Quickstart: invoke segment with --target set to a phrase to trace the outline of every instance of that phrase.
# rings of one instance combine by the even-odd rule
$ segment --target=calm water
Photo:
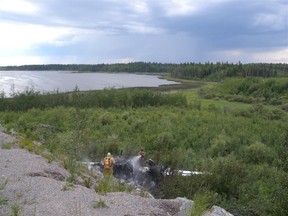
[[[161,79],[157,76],[151,75],[143,75],[123,73],[77,73],[58,71],[0,71],[0,92],[4,92],[6,97],[10,97],[13,88],[15,92],[23,92],[25,89],[33,87],[35,90],[43,92],[50,92],[56,90],[63,92],[72,91],[77,85],[80,90],[95,90],[107,88],[141,87],[156,87],[160,85],[169,84],[175,84],[175,82]]]

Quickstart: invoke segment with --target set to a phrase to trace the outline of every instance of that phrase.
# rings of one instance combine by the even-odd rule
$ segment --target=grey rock
[[[214,206],[216,205],[212,206],[211,210],[206,212],[205,213],[203,216],[233,216],[232,214],[228,212],[224,209],[218,206]]]
[[[93,215],[118,216],[130,215],[134,216],[138,215],[147,216],[158,215],[169,216],[173,215],[180,216],[185,216],[187,211],[189,213],[193,202],[184,198],[170,199],[157,199],[139,196],[122,192],[110,193],[103,195],[96,193],[94,189],[85,187],[81,185],[71,185],[66,180],[70,174],[61,166],[55,162],[48,163],[46,159],[38,155],[36,155],[24,149],[4,149],[0,148],[0,196],[2,200],[6,200],[8,202],[0,204],[0,215],[11,215],[13,206],[18,206],[20,210],[20,215],[49,216],[63,216],[74,215],[89,216]],[[0,143],[4,144],[11,141],[12,136],[0,132]],[[106,207],[97,207],[98,203],[105,203]]]
[[[137,195],[120,192],[103,195],[97,194],[94,189],[82,186],[84,181],[78,177],[81,184],[70,185],[65,181],[71,175],[61,166],[55,162],[50,163],[43,157],[34,154],[24,149],[2,149],[1,145],[8,143],[15,142],[17,139],[13,136],[4,133],[5,129],[0,132],[0,196],[2,200],[7,200],[7,203],[0,204],[0,215],[10,215],[12,210],[12,206],[20,206],[20,215],[49,216],[63,216],[74,215],[89,216],[93,215],[118,216],[134,216],[138,215],[147,216],[189,216],[194,202],[188,199],[179,197],[175,199],[155,199],[152,197],[143,197]],[[213,206],[210,211],[205,213],[204,216],[234,216],[218,206]],[[105,203],[106,207],[97,207],[98,203]],[[97,182],[91,181],[91,186]],[[85,176],[87,182],[89,176]]]
[[[189,216],[194,203],[193,201],[185,198],[178,197],[177,199],[176,197],[176,200],[183,204],[181,204],[179,212],[176,213],[175,216],[187,216],[187,215]]]
[[[5,128],[0,124],[0,132],[4,132]]]

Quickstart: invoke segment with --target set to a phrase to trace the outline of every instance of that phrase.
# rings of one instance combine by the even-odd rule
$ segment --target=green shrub
[[[97,200],[97,202],[93,204],[93,208],[108,208],[109,206],[105,203],[104,199],[103,201],[101,197],[98,202]]]
[[[210,111],[217,111],[218,109],[215,104],[211,103],[207,105],[209,106],[206,108]]]
[[[128,89],[107,89],[95,91],[83,92],[79,92],[77,88],[73,93],[63,93],[57,92],[40,94],[40,92],[36,92],[34,89],[30,89],[21,93],[17,94],[12,98],[0,98],[0,111],[4,111],[8,110],[15,111],[22,111],[26,112],[30,109],[37,108],[41,109],[46,108],[54,108],[59,106],[81,108],[89,108],[94,107],[103,108],[116,107],[120,108],[127,107],[136,107],[159,106],[175,106],[180,107],[187,106],[186,97],[180,93],[162,94],[162,93],[150,90],[134,89],[126,90]]]
[[[14,216],[19,216],[21,214],[22,208],[19,204],[13,204],[11,207],[11,215]]]
[[[231,137],[227,136],[224,132],[215,137],[211,142],[211,146],[208,151],[209,151],[212,156],[213,157],[224,156],[228,155],[234,151],[236,150],[233,144],[232,143]]]
[[[34,151],[35,147],[30,139],[23,139],[20,143],[20,147],[23,148],[25,148],[29,151]]]
[[[2,145],[2,149],[11,149],[12,148],[14,144],[12,143],[5,143],[3,144]]]
[[[74,183],[74,182],[69,179],[68,180],[67,182],[66,178],[63,184],[63,188],[61,189],[62,191],[73,190],[75,186]]]
[[[105,113],[100,117],[100,121],[103,126],[106,125],[112,124],[111,123],[111,118],[109,117],[109,113]]]
[[[241,185],[245,179],[246,174],[245,165],[239,161],[235,159],[236,158],[231,155],[229,155],[225,157],[219,157],[214,160],[209,162],[207,160],[207,171],[208,169],[210,174],[209,177],[209,183],[212,189],[223,197],[227,198],[228,199],[238,199],[239,195],[239,190]]]
[[[244,160],[250,163],[256,164],[265,163],[271,163],[276,155],[275,154],[271,148],[264,144],[260,142],[256,141],[256,142],[251,144],[251,145],[244,147],[243,154]]]
[[[65,163],[64,168],[65,168],[69,171],[70,175],[70,178],[69,176],[68,180],[70,183],[75,183],[77,178],[78,172],[78,168],[79,166],[74,158],[70,157],[68,157],[68,159],[64,161],[66,162]]]
[[[245,208],[250,210],[248,211],[254,214],[250,215],[287,215],[288,211],[287,180],[287,173],[279,170],[266,164],[259,165],[251,165],[247,167],[247,174],[244,181],[240,187],[240,197],[239,201],[245,204]]]
[[[209,209],[218,202],[217,194],[214,192],[207,190],[203,190],[205,191],[199,191],[199,192],[195,194],[193,199],[194,203],[193,207],[191,211],[191,216],[202,216],[205,211]]]
[[[114,156],[120,155],[125,156],[137,155],[140,147],[144,147],[147,157],[159,162],[172,168],[197,171],[205,171],[206,175],[200,175],[188,177],[176,176],[165,178],[158,197],[171,198],[182,196],[193,199],[194,195],[204,190],[217,192],[223,201],[220,206],[228,206],[228,209],[237,210],[245,215],[249,212],[262,215],[273,215],[262,203],[268,206],[281,215],[286,211],[285,203],[285,184],[279,180],[273,179],[272,174],[279,175],[275,170],[287,172],[287,161],[285,133],[287,129],[287,113],[275,111],[263,103],[257,103],[251,110],[244,106],[228,109],[224,112],[202,109],[171,105],[167,101],[165,106],[156,105],[160,100],[153,107],[142,101],[146,96],[150,104],[154,103],[152,96],[162,97],[162,94],[141,93],[136,98],[142,107],[132,108],[132,94],[138,94],[137,92],[121,91],[123,102],[127,93],[128,102],[124,105],[118,106],[113,103],[117,101],[117,93],[113,92],[102,92],[101,98],[90,98],[91,102],[79,96],[73,107],[65,108],[72,105],[63,101],[62,106],[38,109],[29,109],[24,112],[1,112],[0,121],[6,128],[15,130],[26,137],[20,145],[41,154],[46,149],[52,153],[55,158],[62,160],[65,167],[74,177],[70,180],[73,182],[80,171],[77,162],[83,160],[100,161],[110,148]],[[105,183],[98,181],[95,189],[106,193],[112,189],[116,191],[128,190],[124,185],[109,182]],[[219,98],[244,100],[252,96],[241,94],[240,96],[227,94],[226,90],[221,92],[215,88],[210,94]],[[203,100],[199,99],[204,105],[213,104],[217,108],[222,101]],[[248,168],[252,166],[264,167],[265,163],[270,174]],[[41,142],[41,146],[35,145],[30,140],[36,140]],[[163,96],[163,101],[169,100],[170,93]],[[256,177],[265,176],[259,182]],[[255,86],[251,89],[246,91],[255,91]],[[51,101],[60,99],[51,97]],[[109,100],[109,94],[111,94],[111,104]],[[253,193],[249,193],[249,185]],[[68,99],[73,101],[71,94]],[[98,108],[105,105],[107,108]],[[233,102],[233,106],[239,106]],[[82,107],[80,100],[84,103]]]
[[[3,183],[0,183],[0,190],[3,190],[5,188],[9,181],[8,177]]]
[[[91,188],[92,184],[91,178],[87,177],[89,178],[84,178],[84,186],[88,188]]]
[[[50,153],[40,153],[42,157],[45,157],[43,158],[47,159],[48,163],[50,163],[54,160],[54,156]]]
[[[104,195],[108,193],[115,192],[122,192],[126,191],[131,192],[132,188],[131,187],[133,186],[126,185],[122,183],[120,183],[120,181],[112,176],[108,175],[104,175],[104,178],[95,185],[94,189],[96,192]]]
[[[190,105],[191,108],[194,109],[201,110],[202,106],[201,100],[194,100]]]
[[[9,200],[9,199],[1,197],[0,200],[0,205],[4,205],[8,204]]]

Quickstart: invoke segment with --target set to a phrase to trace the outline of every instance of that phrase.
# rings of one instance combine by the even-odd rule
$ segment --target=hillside
[[[105,215],[109,216],[120,215],[182,215],[191,208],[193,202],[183,198],[178,198],[174,200],[159,200],[152,198],[146,198],[125,193],[110,193],[104,196],[99,195],[92,189],[87,188],[81,185],[81,180],[76,184],[72,186],[67,183],[65,179],[69,178],[69,173],[57,163],[49,163],[45,158],[31,153],[24,149],[4,149],[0,149],[1,190],[0,215],[8,215],[10,211],[14,215],[80,215]],[[0,145],[17,142],[16,138],[1,132],[0,137]],[[96,207],[102,203],[108,207]]]
[[[116,215],[145,215],[160,215],[172,215],[179,216],[189,214],[194,202],[185,198],[167,199],[157,199],[144,197],[123,192],[116,192],[103,195],[96,193],[93,189],[83,186],[83,181],[78,177],[77,184],[73,185],[69,184],[66,180],[70,175],[65,169],[55,162],[50,163],[43,157],[34,154],[25,149],[21,149],[17,148],[19,139],[14,136],[4,133],[1,126],[0,137],[0,174],[0,215],[39,215],[44,216],[53,215],[82,215],[80,216],[101,215],[113,216]],[[209,212],[204,215],[230,215],[226,211],[216,206]],[[13,143],[13,148],[6,148]]]
[[[206,173],[210,175],[194,175],[187,177],[176,175],[166,176],[157,186],[157,192],[152,194],[159,199],[174,199],[181,196],[194,201],[194,209],[198,209],[198,215],[215,204],[238,216],[287,215],[287,173],[288,169],[287,156],[288,131],[287,126],[287,78],[256,78],[236,78],[217,83],[204,83],[194,82],[196,88],[190,89],[185,88],[168,92],[143,89],[129,89],[82,92],[77,91],[67,94],[42,95],[34,92],[20,94],[11,99],[2,98],[0,122],[8,130],[13,129],[23,136],[23,140],[19,141],[19,146],[45,158],[51,163],[59,162],[70,174],[63,187],[67,189],[71,185],[77,185],[77,176],[81,176],[83,184],[90,187],[90,181],[75,161],[100,161],[109,150],[114,156],[129,157],[137,155],[140,148],[144,148],[147,156],[157,163],[172,169],[188,170]],[[97,184],[96,194],[129,191],[122,185],[111,185],[96,178]],[[3,148],[8,149],[12,145],[6,144]],[[7,180],[3,179],[2,185]]]

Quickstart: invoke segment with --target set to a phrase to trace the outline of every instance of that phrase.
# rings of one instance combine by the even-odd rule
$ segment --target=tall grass
[[[36,91],[32,88],[21,93],[17,93],[11,98],[0,98],[0,111],[4,111],[8,110],[13,111],[27,111],[28,109],[37,108],[41,109],[58,107],[58,106],[82,108],[89,108],[93,107],[102,108],[116,107],[120,108],[131,107],[161,106],[165,105],[172,106],[187,106],[186,99],[181,93],[168,94],[164,94],[160,92],[150,90],[132,89],[122,89],[118,90],[114,89],[83,92],[76,90],[70,93],[62,93],[58,92],[46,93],[41,94],[40,92]]]
[[[174,198],[178,196],[184,196],[191,199],[199,199],[199,211],[208,205],[214,204],[219,200],[210,200],[213,194],[218,194],[222,206],[236,215],[246,215],[247,211],[251,215],[288,215],[287,182],[287,139],[288,135],[287,114],[283,111],[268,109],[265,104],[256,104],[252,106],[241,106],[241,109],[228,109],[210,100],[207,107],[192,100],[190,105],[180,105],[174,102],[181,102],[183,98],[176,100],[177,94],[161,94],[157,100],[168,100],[168,103],[154,103],[154,93],[144,91],[139,93],[120,90],[119,96],[123,96],[122,106],[114,106],[113,103],[121,98],[115,99],[118,94],[114,89],[110,92],[106,91],[98,92],[102,97],[111,96],[102,101],[103,106],[99,107],[78,104],[74,107],[67,107],[65,103],[61,106],[46,108],[35,108],[17,112],[9,111],[1,112],[0,123],[4,125],[9,129],[13,128],[21,134],[26,135],[23,145],[28,149],[32,140],[37,140],[56,157],[60,158],[66,163],[66,167],[71,173],[78,174],[79,169],[73,161],[88,159],[92,161],[101,161],[104,155],[109,151],[115,155],[127,156],[136,155],[141,147],[145,149],[147,157],[172,168],[202,171],[208,175],[187,177],[183,179],[178,176],[167,178],[162,183],[159,197],[166,198]],[[103,194],[115,191],[121,191],[130,190],[106,176],[102,181],[98,181],[95,190]],[[73,95],[81,101],[82,93],[76,92],[64,95],[71,99]],[[124,100],[131,97],[134,104],[140,105],[133,106]],[[108,102],[111,98],[111,106],[105,107]],[[176,99],[171,105],[170,100]],[[32,145],[32,149],[37,147]]]
[[[113,192],[131,192],[133,189],[133,187],[129,185],[124,185],[126,184],[122,183],[117,179],[110,175],[104,175],[104,178],[97,183],[94,188],[95,191],[100,194],[105,195],[108,193]]]

